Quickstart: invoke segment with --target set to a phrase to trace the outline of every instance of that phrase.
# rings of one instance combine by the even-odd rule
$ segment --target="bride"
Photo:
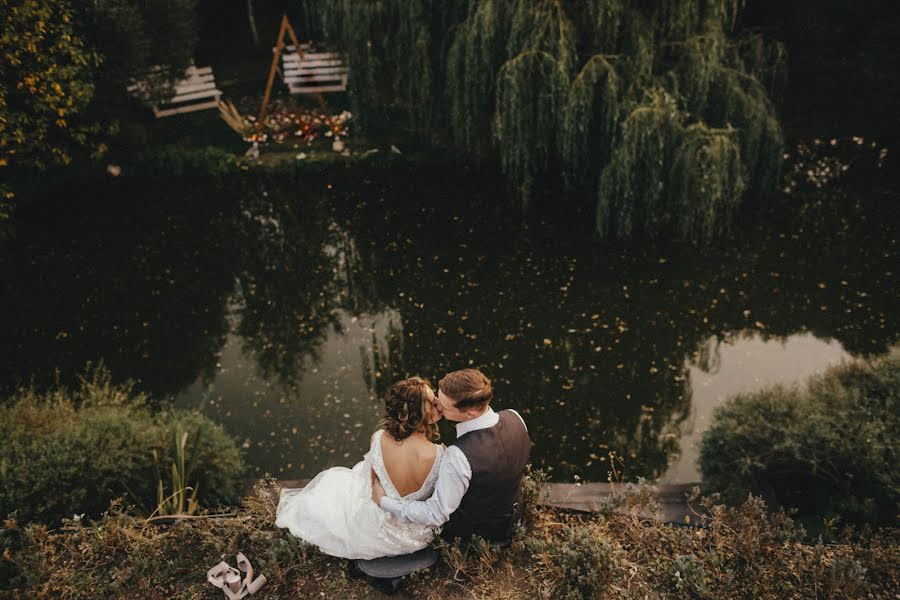
[[[438,436],[436,423],[442,418],[435,404],[435,395],[428,381],[420,377],[412,377],[393,384],[385,396],[385,414],[370,441],[370,448],[361,461],[352,468],[336,467],[321,472],[301,490],[283,490],[276,513],[276,526],[288,529],[295,536],[318,547],[324,554],[351,559],[367,559],[411,553],[427,546],[436,532],[433,528],[411,523],[404,523],[372,502],[372,474],[373,469],[388,496],[405,500],[421,500],[430,497],[433,492],[445,446],[432,443]]]

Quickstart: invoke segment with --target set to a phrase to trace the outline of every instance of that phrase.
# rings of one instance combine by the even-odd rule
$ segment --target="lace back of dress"
[[[398,492],[389,478],[384,462],[381,450],[381,440],[384,430],[379,430],[375,435],[373,439],[372,452],[372,456],[373,468],[385,492],[389,497],[396,498],[400,497]]]
[[[436,482],[440,464],[445,448],[441,445],[436,445],[436,454],[434,463],[431,471],[420,489],[406,496],[401,497],[388,476],[381,450],[381,440],[384,430],[379,430],[374,437],[371,451],[373,468],[386,494],[390,497],[397,499],[418,500],[427,498],[432,495]]]

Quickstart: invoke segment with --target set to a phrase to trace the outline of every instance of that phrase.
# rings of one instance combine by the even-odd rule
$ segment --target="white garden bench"
[[[332,52],[312,51],[310,44],[301,44],[302,57],[297,54],[293,45],[286,45],[282,54],[282,69],[283,79],[291,94],[315,94],[329,92],[339,92],[346,91],[348,70],[339,54]]]
[[[218,107],[218,102],[223,92],[216,87],[215,80],[211,66],[201,67],[189,66],[185,72],[185,77],[177,82],[174,87],[174,95],[169,99],[157,105],[151,103],[151,107],[156,118]],[[134,82],[126,87],[133,96],[149,102],[149,83],[145,80]],[[151,70],[159,70],[158,66]]]

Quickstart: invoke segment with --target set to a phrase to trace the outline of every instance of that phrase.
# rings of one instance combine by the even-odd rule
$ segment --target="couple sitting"
[[[385,396],[385,415],[371,439],[369,452],[352,469],[337,467],[321,472],[302,490],[284,490],[278,506],[276,524],[329,555],[351,559],[369,559],[413,553],[427,546],[439,529],[443,538],[467,540],[476,535],[492,542],[505,542],[511,537],[531,443],[522,417],[514,410],[492,411],[492,384],[479,370],[467,369],[450,373],[440,381],[437,396],[426,379],[412,377],[393,384]],[[433,443],[438,436],[436,424],[442,417],[455,422],[457,439],[449,448]]]

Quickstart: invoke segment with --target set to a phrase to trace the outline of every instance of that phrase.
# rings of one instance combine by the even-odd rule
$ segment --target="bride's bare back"
[[[416,433],[398,443],[389,432],[385,431],[380,440],[382,458],[389,477],[400,496],[405,496],[419,490],[425,482],[433,467],[437,452],[435,445],[423,435]]]

